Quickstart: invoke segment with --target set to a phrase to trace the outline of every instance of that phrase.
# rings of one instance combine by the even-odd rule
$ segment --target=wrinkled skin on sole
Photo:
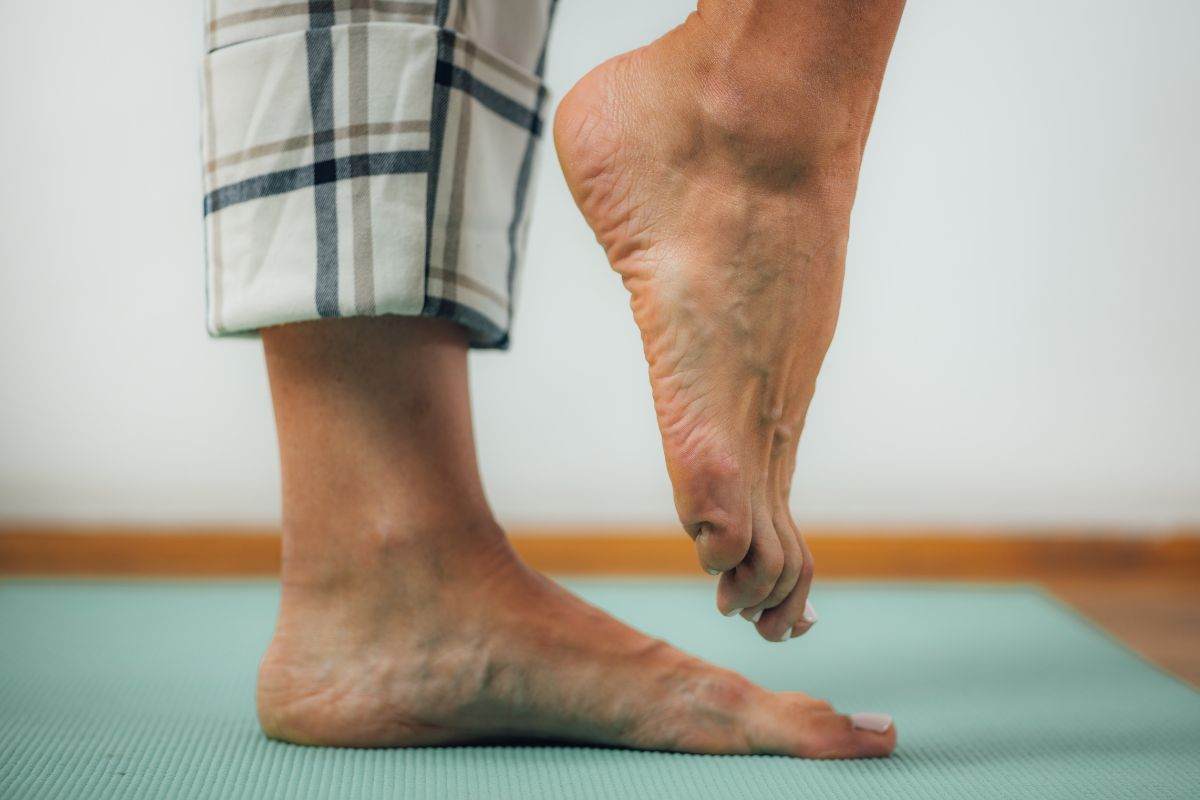
[[[837,93],[758,82],[747,90],[709,64],[690,66],[698,22],[696,16],[654,44],[608,61],[583,78],[561,102],[553,127],[559,158],[572,195],[629,293],[634,320],[641,333],[668,470],[681,523],[695,542],[701,566],[719,577],[717,609],[752,619],[763,637],[777,642],[805,632],[814,620],[805,610],[814,564],[788,507],[798,443],[819,370],[837,322],[850,215],[865,134],[874,106],[874,91],[863,101],[836,101]]]

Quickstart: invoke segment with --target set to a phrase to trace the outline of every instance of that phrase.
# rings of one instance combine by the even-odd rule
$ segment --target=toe
[[[797,538],[795,542],[801,562],[797,569],[797,579],[790,593],[782,602],[765,612],[758,622],[758,629],[764,637],[773,641],[784,641],[804,634],[816,623],[817,615],[809,601],[809,597],[813,575],[813,561],[807,546],[802,539]]]
[[[753,534],[751,507],[747,493],[741,487],[738,470],[724,460],[710,459],[693,459],[677,464],[669,461],[672,480],[676,488],[676,505],[685,530],[694,541],[701,567],[711,573],[725,572],[738,566],[745,558],[750,548]]]
[[[835,712],[829,704],[797,693],[782,693],[773,696],[755,731],[755,743],[762,751],[815,759],[875,758],[891,755],[896,745],[896,731],[890,717],[884,714],[861,714],[843,715]]]
[[[734,569],[745,559],[750,548],[752,535],[748,524],[728,523],[716,523],[707,521],[689,527],[688,532],[693,538],[701,567],[711,574],[717,574]]]
[[[801,575],[805,560],[801,545],[789,527],[784,527],[777,523],[774,530],[777,532],[783,560],[783,567],[778,579],[768,595],[762,602],[743,611],[742,616],[758,625],[759,634],[770,640],[780,640],[791,628],[795,621],[786,614],[769,614],[771,610],[776,608],[793,594]]]
[[[778,538],[769,522],[755,525],[749,550],[742,562],[722,575],[718,588],[717,599],[718,609],[728,617],[745,609],[753,609],[763,604],[779,581],[784,569],[784,554]]]
[[[803,757],[827,759],[866,758],[878,758],[890,755],[895,748],[896,738],[895,726],[886,714],[869,714],[875,723],[886,722],[886,728],[880,723],[869,728],[857,726],[855,718],[861,715],[844,715],[828,712],[813,716],[799,740],[797,754]]]

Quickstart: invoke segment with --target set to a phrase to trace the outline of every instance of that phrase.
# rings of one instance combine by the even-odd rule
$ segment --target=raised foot
[[[867,715],[854,719],[836,714],[828,704],[799,693],[769,693],[735,674],[705,663],[625,626],[510,558],[490,559],[485,570],[457,564],[424,594],[410,564],[390,582],[371,580],[341,589],[285,586],[279,625],[260,670],[257,705],[263,730],[273,738],[302,744],[359,747],[397,747],[543,739],[698,753],[727,754],[765,753],[817,758],[887,756],[894,747],[895,733],[886,717]]]
[[[562,100],[554,124],[556,146],[569,189],[628,291],[649,366],[652,392],[679,517],[696,545],[702,567],[720,577],[716,603],[723,614],[743,614],[768,640],[781,641],[806,632],[817,617],[806,603],[814,565],[788,507],[797,446],[818,373],[836,324],[850,211],[870,108],[854,108],[851,92],[817,92],[773,68],[749,83],[704,57],[707,29],[694,18],[649,46],[608,61],[583,78]]]

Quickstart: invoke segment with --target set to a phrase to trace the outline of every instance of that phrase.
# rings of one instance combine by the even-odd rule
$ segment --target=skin
[[[822,701],[795,692],[773,693],[634,630],[574,596],[521,563],[488,510],[476,469],[468,401],[465,334],[446,320],[389,318],[317,321],[263,331],[279,437],[283,481],[284,531],[281,604],[275,633],[260,666],[256,703],[262,728],[271,737],[301,744],[361,747],[415,746],[541,739],[701,753],[765,753],[818,758],[884,756],[893,750],[896,730],[866,731]]]
[[[838,714],[827,703],[797,692],[774,693],[635,631],[568,593],[519,561],[490,512],[478,477],[468,400],[465,333],[447,320],[386,318],[303,322],[262,331],[282,458],[284,528],[281,604],[276,632],[260,667],[257,699],[260,722],[268,736],[303,744],[373,747],[548,739],[699,753],[763,753],[816,758],[877,757],[891,753],[897,736],[890,722]],[[649,46],[604,63],[562,100],[554,136],[568,185],[626,287],[644,343],[678,510],[706,568],[719,570],[718,608],[758,618],[758,632],[773,641],[802,630],[812,562],[786,507],[796,443],[836,318],[848,221],[862,148],[900,10],[899,3],[704,2],[684,24]]]
[[[653,398],[679,517],[707,571],[720,574],[716,604],[723,614],[741,613],[768,640],[783,641],[807,631],[814,620],[805,611],[813,570],[812,558],[788,508],[796,451],[821,364],[837,324],[850,217],[861,159],[902,2],[820,2],[805,0],[702,2],[685,23],[650,45],[614,58],[584,77],[561,102],[553,128],[560,162],[575,200],[628,291],[649,367]]]

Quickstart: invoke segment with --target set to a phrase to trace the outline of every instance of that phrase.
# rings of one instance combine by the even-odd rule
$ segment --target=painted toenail
[[[818,621],[819,617],[812,605],[807,600],[802,617],[803,621],[811,625]]]
[[[886,732],[892,726],[892,716],[880,713],[859,712],[850,714],[850,719],[854,728],[864,730],[880,733]]]
[[[762,609],[754,613],[748,620],[753,623],[757,623],[760,619],[762,617],[763,611]]]
[[[735,616],[740,613],[744,609],[740,608],[734,608],[726,612],[722,612],[724,616],[729,617]]]

